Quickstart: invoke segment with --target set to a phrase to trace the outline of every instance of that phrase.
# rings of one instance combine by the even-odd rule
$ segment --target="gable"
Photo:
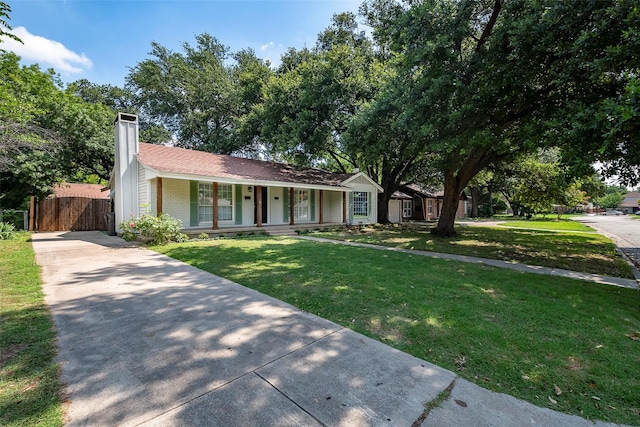
[[[378,193],[382,193],[383,189],[374,181],[362,172],[357,172],[359,173],[354,174],[340,184],[343,186],[352,188],[358,186],[358,187],[367,186],[374,187]]]
[[[359,184],[366,185],[370,184],[370,181],[364,177],[362,176],[358,176],[353,180],[349,183],[355,184]]]

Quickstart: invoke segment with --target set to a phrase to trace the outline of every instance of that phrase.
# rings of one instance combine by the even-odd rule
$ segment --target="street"
[[[617,246],[635,263],[636,267],[640,267],[640,219],[634,219],[637,215],[606,216],[600,215],[586,215],[581,217],[575,217],[574,219],[594,228],[604,235],[612,239]]]

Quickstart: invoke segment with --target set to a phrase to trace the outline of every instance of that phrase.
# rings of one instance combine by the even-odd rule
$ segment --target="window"
[[[432,215],[433,213],[433,201],[434,200],[431,199],[427,200],[427,210],[428,214]]]
[[[198,218],[199,222],[211,222],[213,218],[213,208],[212,185],[209,183],[198,183]]]
[[[213,222],[213,187],[211,183],[198,183],[198,219],[199,223]],[[219,184],[218,189],[218,221],[233,221],[233,196],[232,185],[228,184]]]
[[[369,213],[369,192],[360,192],[356,191],[354,194],[353,209],[353,213],[355,217],[367,217]]]
[[[233,193],[231,184],[219,184],[218,189],[218,221],[233,221]]]
[[[296,189],[294,193],[294,218],[299,219],[305,219],[309,218],[309,194],[308,190]]]
[[[410,200],[403,200],[402,203],[402,208],[403,216],[404,218],[411,217],[412,215],[412,201]]]

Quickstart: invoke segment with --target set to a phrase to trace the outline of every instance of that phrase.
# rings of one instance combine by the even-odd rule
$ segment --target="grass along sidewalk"
[[[355,227],[338,231],[316,232],[310,235],[325,238],[403,248],[495,259],[596,274],[633,279],[631,268],[620,256],[611,240],[604,236],[595,233],[588,227],[590,232],[578,232],[584,225],[572,222],[571,225],[557,225],[553,228],[554,221],[534,221],[535,230],[494,226],[471,225],[457,227],[458,236],[454,238],[442,239],[429,234],[432,224],[398,224],[382,226]],[[549,232],[538,228],[548,226]],[[564,231],[558,227],[573,228]]]
[[[22,234],[15,240],[0,240],[0,426],[61,426],[63,414],[60,399],[61,385],[58,378],[58,365],[55,361],[55,333],[49,313],[44,302],[39,271],[28,234]]]
[[[546,221],[536,220],[511,220],[513,221],[508,221],[498,224],[498,226],[503,227],[519,228],[537,230],[544,230],[564,232],[573,232],[596,233],[596,230],[579,222],[573,221],[552,221],[544,220]]]
[[[640,384],[637,380],[637,370],[640,363],[640,295],[638,291],[549,276],[532,275],[480,265],[420,257],[408,254],[282,238],[255,237],[175,244],[154,249],[199,268],[227,278],[350,328],[404,351],[456,372],[461,376],[484,387],[524,399],[537,405],[589,418],[640,425]]]

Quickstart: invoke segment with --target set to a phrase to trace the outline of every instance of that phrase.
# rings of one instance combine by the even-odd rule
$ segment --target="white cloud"
[[[260,46],[260,51],[265,51],[273,47],[274,46],[274,42],[271,41],[266,44]]]
[[[14,53],[20,56],[25,61],[38,63],[42,66],[46,65],[54,68],[57,72],[66,73],[80,73],[93,67],[93,62],[83,53],[79,55],[65,47],[62,43],[39,36],[31,34],[25,27],[20,26],[10,31],[8,31],[21,39],[23,43],[14,40],[6,37],[0,41],[0,48]]]
[[[281,56],[286,50],[283,44],[276,44],[272,41],[268,42],[268,43],[261,45],[259,49],[261,53],[262,59],[268,60],[273,67],[277,67],[281,62]]]

